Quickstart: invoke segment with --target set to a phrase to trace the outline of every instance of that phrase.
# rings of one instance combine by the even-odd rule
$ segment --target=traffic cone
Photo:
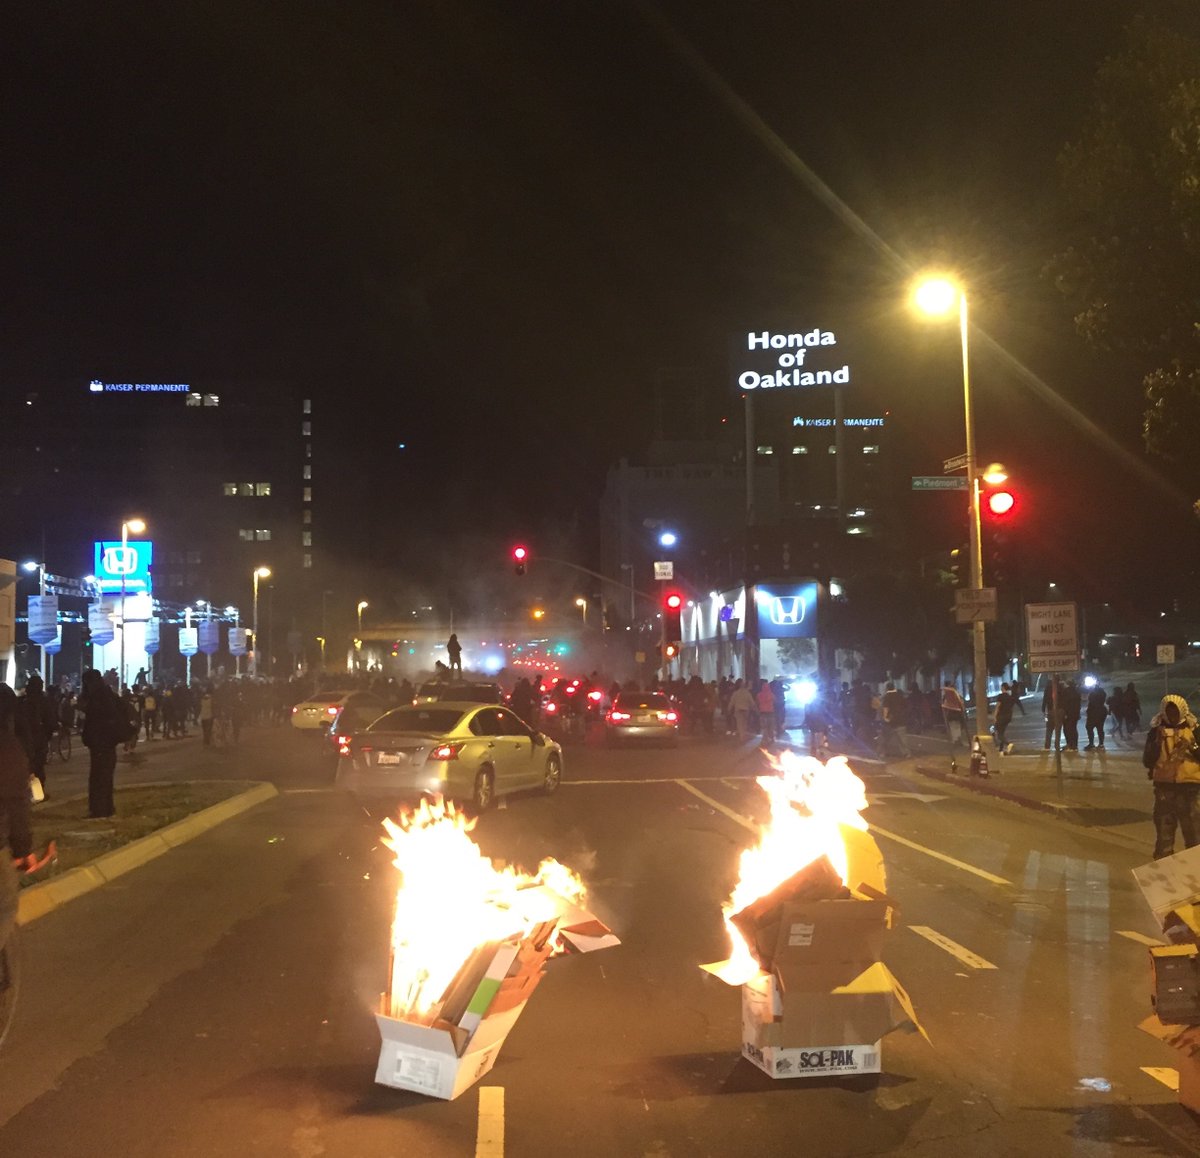
[[[987,756],[979,736],[975,736],[972,741],[970,760],[970,774],[985,777],[989,775]]]

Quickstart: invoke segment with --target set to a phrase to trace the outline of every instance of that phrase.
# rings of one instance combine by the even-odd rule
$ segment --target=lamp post
[[[956,305],[959,319],[964,407],[966,472],[969,492],[969,542],[970,588],[977,592],[983,589],[983,569],[980,501],[980,474],[975,444],[974,417],[969,368],[968,343],[968,300],[964,287],[945,277],[936,276],[920,279],[914,290],[914,302],[922,312],[935,316],[944,316],[951,313]],[[975,720],[975,736],[987,733],[987,670],[985,624],[976,619],[972,624]]]
[[[362,600],[357,603],[357,625],[356,648],[358,654],[356,658],[356,665],[360,670],[362,666],[361,658],[362,650],[362,616],[363,610],[369,606],[367,600]]]
[[[575,605],[581,609],[583,624],[586,628],[588,619],[588,609],[587,600],[582,597],[577,597],[575,600]]]
[[[37,562],[30,561],[22,563],[22,567],[27,573],[38,572],[39,596],[44,597],[46,593],[46,566],[44,562]],[[47,658],[45,644],[39,644],[40,662],[40,674],[44,687],[47,679]]]
[[[119,691],[123,693],[127,683],[125,651],[126,633],[126,562],[128,550],[128,533],[141,534],[146,531],[146,524],[140,517],[123,521],[121,530],[122,544],[120,601],[120,625],[121,631],[119,655]]]
[[[268,567],[260,566],[253,571],[253,599],[251,653],[252,660],[251,667],[251,674],[256,677],[259,673],[258,630],[258,615],[259,585],[260,579],[270,578],[272,572]]]

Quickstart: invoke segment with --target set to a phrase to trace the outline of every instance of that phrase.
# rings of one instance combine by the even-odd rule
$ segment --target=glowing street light
[[[272,573],[269,567],[259,566],[252,572],[253,586],[253,607],[251,640],[252,659],[251,674],[256,677],[259,672],[258,627],[259,621],[258,617],[259,583],[261,579],[269,578]]]
[[[678,536],[673,531],[665,530],[659,534],[659,544],[665,548],[674,547],[678,542]]]
[[[577,597],[574,602],[576,606],[581,608],[583,623],[586,627],[588,618],[588,607],[587,600],[582,597]]]
[[[923,314],[937,317],[951,315],[957,306],[961,350],[964,409],[966,471],[969,490],[969,510],[970,588],[977,592],[983,589],[982,544],[980,501],[980,473],[976,454],[973,407],[969,370],[968,331],[969,316],[967,295],[964,287],[946,275],[928,275],[918,280],[913,289],[913,302]],[[984,735],[987,731],[987,670],[985,624],[976,619],[972,624],[974,681],[975,735]]]

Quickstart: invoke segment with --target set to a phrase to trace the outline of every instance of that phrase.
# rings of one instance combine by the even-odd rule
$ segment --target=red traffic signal
[[[986,500],[987,508],[991,515],[997,518],[1004,518],[1012,513],[1016,505],[1016,499],[1012,492],[1005,490],[998,490],[988,493]]]
[[[677,643],[682,639],[681,624],[681,614],[683,602],[683,596],[675,591],[665,594],[663,615],[665,639],[667,643]]]
[[[679,610],[682,606],[683,600],[680,594],[672,592],[665,597],[665,606],[671,610]]]
[[[514,564],[516,575],[525,575],[525,566],[528,555],[527,549],[522,545],[513,546],[512,553],[512,557]]]

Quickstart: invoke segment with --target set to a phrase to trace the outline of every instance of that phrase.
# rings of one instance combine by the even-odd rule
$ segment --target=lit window
[[[313,556],[309,553],[305,553],[303,556],[303,560],[302,565],[304,569],[311,569],[313,565]]]
[[[239,539],[243,541],[254,541],[254,530],[243,528],[238,530]]]
[[[865,455],[878,455],[880,452],[880,447],[877,445],[867,445],[862,448]]]
[[[312,470],[311,465],[305,464],[302,469],[302,478],[309,481],[312,477]]]
[[[804,455],[808,454],[808,450],[807,446],[794,446],[792,449],[792,455]]]
[[[238,493],[238,484],[234,483],[224,483],[222,488],[223,490],[223,494],[228,497],[236,496]]]
[[[773,447],[768,445],[761,445],[757,447],[757,454],[764,456],[773,455]]]
[[[311,443],[306,443],[305,448],[305,458],[312,458],[312,448]]]
[[[200,407],[202,404],[202,394],[189,392],[186,398],[186,405],[189,407]]]
[[[311,399],[304,399],[302,405],[302,412],[305,414],[311,414]]]
[[[302,435],[309,436],[311,435],[311,421],[307,421],[302,422]]]
[[[215,394],[203,394],[203,406],[208,407],[215,407],[219,406],[219,396]]]
[[[302,522],[306,524],[311,524],[312,520],[312,511],[309,509],[305,509],[302,514]]]
[[[256,529],[254,532],[254,539],[257,541],[269,541],[272,536],[270,529]]]
[[[260,497],[270,496],[271,492],[271,484],[268,482],[260,482],[255,484],[255,494]]]
[[[312,546],[312,531],[304,531],[302,534],[302,545],[308,547]]]
[[[312,487],[304,487],[302,498],[304,502],[312,502]]]
[[[238,484],[238,492],[239,496],[248,497],[253,497],[254,493],[254,483],[243,482]]]

